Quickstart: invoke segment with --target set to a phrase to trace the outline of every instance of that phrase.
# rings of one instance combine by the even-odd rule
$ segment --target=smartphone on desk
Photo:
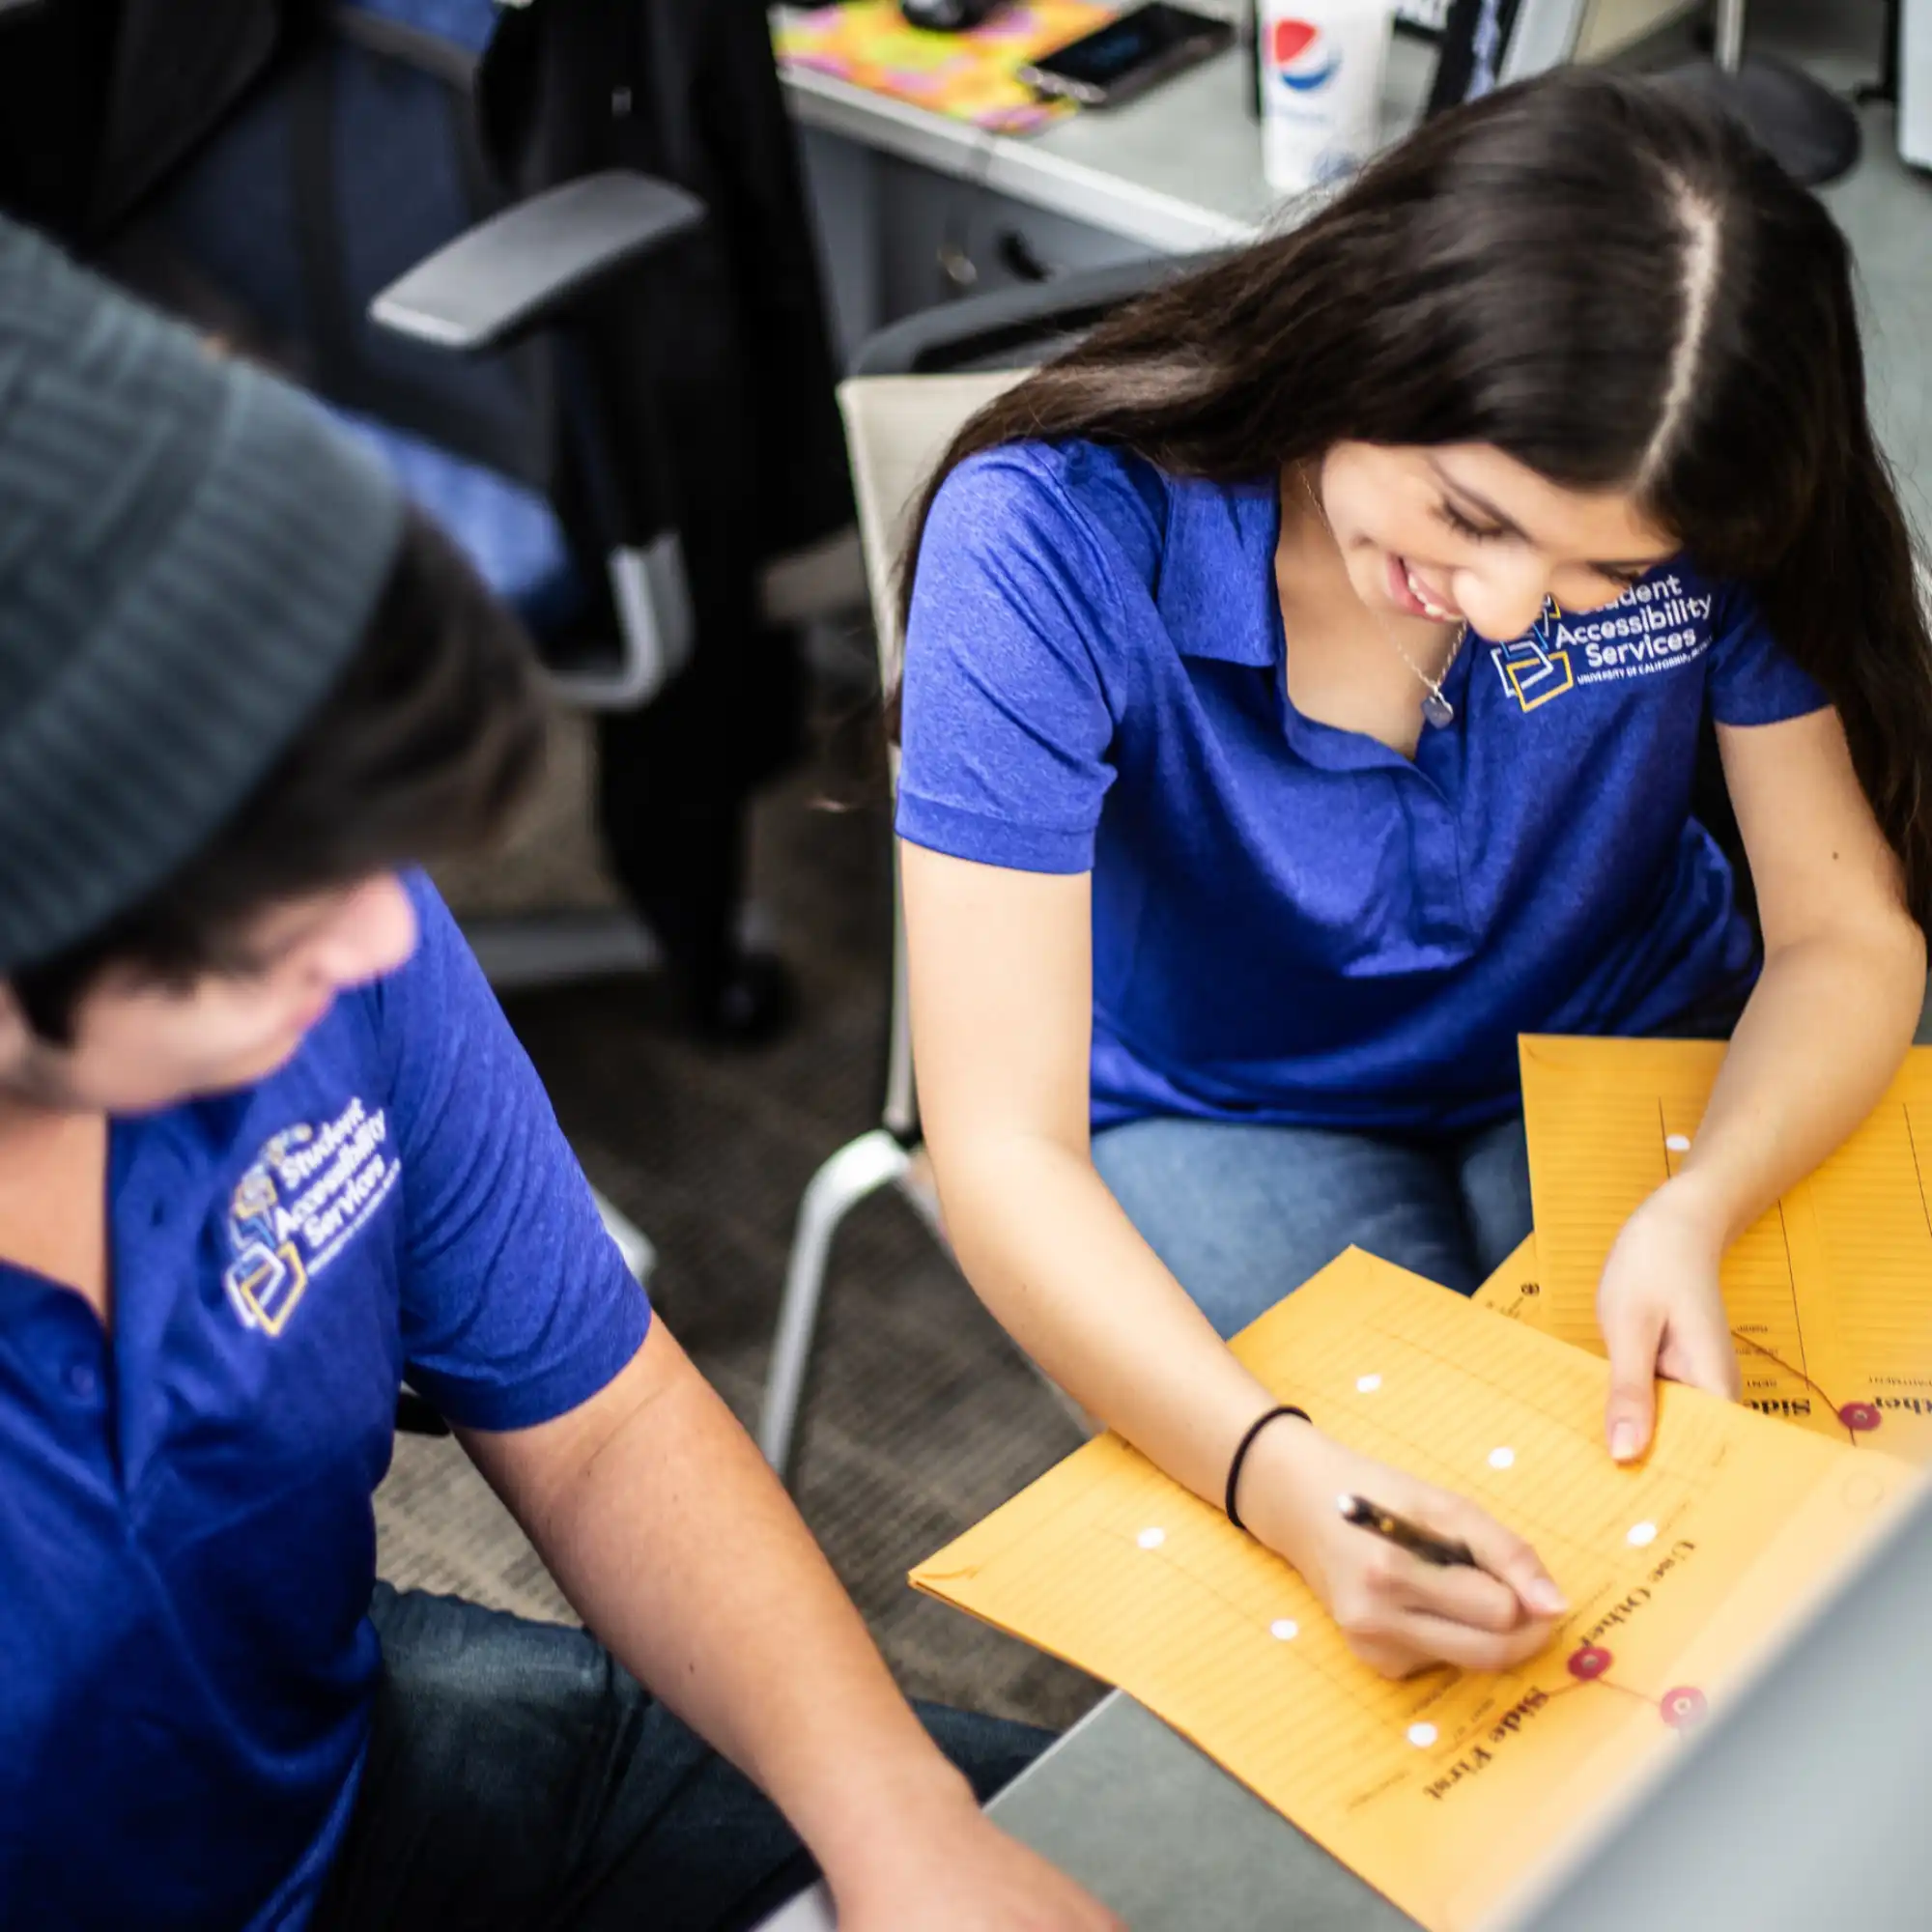
[[[1231,46],[1235,31],[1229,21],[1199,14],[1162,0],[1151,1],[1018,69],[1018,77],[1039,93],[1070,99],[1086,106],[1106,107],[1130,99],[1166,77]]]

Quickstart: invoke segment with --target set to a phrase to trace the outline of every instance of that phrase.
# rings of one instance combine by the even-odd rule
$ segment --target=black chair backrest
[[[290,17],[305,13],[317,0],[0,0],[0,208],[86,252],[123,222],[147,194],[225,118],[271,63]]]

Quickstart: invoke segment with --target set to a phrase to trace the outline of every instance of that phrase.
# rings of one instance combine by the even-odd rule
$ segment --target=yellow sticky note
[[[1720,1275],[1748,1406],[1833,1438],[1932,1462],[1932,1215],[1923,1155],[1932,1153],[1932,1049],[1916,1049],[1870,1118],[1815,1174],[1796,1185],[1733,1245]],[[1524,1316],[1554,1336],[1602,1353],[1594,1308],[1598,1280],[1617,1234],[1631,1210],[1679,1168],[1698,1128],[1723,1056],[1722,1043],[1524,1037],[1520,1048],[1541,1291]]]
[[[783,66],[814,71],[1004,135],[1027,134],[1077,110],[1071,100],[1043,98],[1019,78],[1018,70],[1042,54],[1087,34],[1115,16],[1105,0],[1011,0],[975,29],[957,33],[925,31],[909,26],[895,0],[848,0],[844,3],[788,14],[775,29],[775,49]]]
[[[1393,1684],[1359,1662],[1295,1572],[1111,1435],[1088,1445],[914,1573],[914,1583],[1129,1690],[1427,1927],[1452,1932],[1476,1924],[1585,1813],[1641,1772],[1730,1693],[1761,1645],[1874,1533],[1918,1479],[1909,1467],[1783,1427],[1689,1389],[1664,1391],[1655,1450],[1634,1469],[1611,1464],[1601,1442],[1607,1372],[1601,1362],[1353,1249],[1243,1332],[1233,1346],[1264,1383],[1351,1447],[1474,1497],[1535,1544],[1574,1607],[1546,1651],[1518,1671],[1495,1677],[1443,1669]]]

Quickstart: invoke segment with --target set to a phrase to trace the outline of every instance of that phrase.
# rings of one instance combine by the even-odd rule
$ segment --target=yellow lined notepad
[[[1575,1608],[1547,1653],[1502,1678],[1437,1672],[1393,1685],[1356,1662],[1298,1575],[1110,1435],[1088,1445],[914,1573],[914,1583],[1129,1690],[1429,1928],[1471,1926],[1588,1807],[1654,1759],[1725,1693],[1768,1636],[1877,1526],[1916,1478],[1905,1466],[1785,1428],[1689,1389],[1663,1391],[1656,1449],[1639,1468],[1617,1468],[1603,1450],[1604,1365],[1519,1323],[1499,1322],[1460,1297],[1352,1249],[1236,1339],[1235,1350],[1282,1398],[1305,1405],[1339,1440],[1475,1497],[1536,1544]]]
[[[1745,1399],[1752,1407],[1843,1441],[1932,1462],[1932,1228],[1924,1156],[1932,1154],[1932,1049],[1915,1049],[1874,1113],[1844,1146],[1747,1231],[1726,1256],[1721,1280],[1743,1372]],[[1593,1305],[1600,1273],[1624,1218],[1681,1164],[1701,1119],[1724,1051],[1721,1043],[1524,1037],[1521,1059],[1541,1293],[1520,1313],[1547,1333],[1602,1353]]]

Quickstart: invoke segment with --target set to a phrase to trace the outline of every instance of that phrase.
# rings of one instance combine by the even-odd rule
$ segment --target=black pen
[[[1383,1538],[1424,1562],[1436,1567],[1481,1567],[1465,1543],[1443,1540],[1362,1496],[1346,1493],[1338,1498],[1338,1510],[1345,1520]]]

